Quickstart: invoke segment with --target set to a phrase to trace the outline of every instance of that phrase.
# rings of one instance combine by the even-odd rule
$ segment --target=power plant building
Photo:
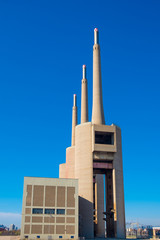
[[[68,239],[72,238],[78,240],[78,236],[86,238],[126,238],[125,221],[124,192],[123,183],[122,149],[121,140],[121,129],[115,125],[106,125],[103,107],[102,89],[101,68],[100,48],[99,41],[99,33],[96,27],[94,33],[93,58],[93,91],[92,114],[91,122],[89,122],[88,113],[88,90],[86,74],[86,66],[83,64],[82,71],[81,94],[81,124],[77,123],[77,97],[74,93],[73,99],[72,116],[72,129],[71,146],[66,149],[66,162],[59,165],[59,179],[45,178],[25,178],[24,184],[21,239],[26,237],[30,239],[40,238],[45,239],[60,239],[58,238]],[[62,210],[63,214],[59,214]],[[63,205],[61,203],[63,198]]]
[[[72,136],[71,147],[66,148],[66,163],[60,165],[59,178],[74,178],[79,180],[79,212],[80,216],[79,231],[80,236],[89,238],[98,237],[105,237],[105,230],[107,237],[125,238],[125,215],[124,200],[123,177],[122,157],[121,134],[120,128],[113,124],[111,125],[105,125],[105,120],[103,108],[102,91],[101,68],[100,50],[98,29],[94,29],[93,61],[93,94],[92,117],[91,122],[88,122],[88,95],[87,90],[86,67],[87,66],[83,65],[83,74],[81,92],[81,123],[77,126],[77,116],[76,95],[74,95],[74,101],[72,113]]]

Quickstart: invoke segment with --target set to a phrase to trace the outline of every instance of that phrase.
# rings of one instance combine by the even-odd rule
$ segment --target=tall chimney
[[[73,100],[72,115],[72,146],[76,145],[75,144],[75,127],[77,124],[77,103],[76,94],[73,95]]]
[[[81,86],[81,123],[89,122],[88,121],[88,90],[87,86],[86,71],[86,65],[83,65],[82,69],[83,69],[82,85]]]
[[[92,123],[95,124],[105,124],[104,112],[103,109],[102,90],[101,70],[100,52],[99,39],[99,35],[98,30],[96,27],[94,30],[94,36],[93,55],[93,96],[92,115]]]

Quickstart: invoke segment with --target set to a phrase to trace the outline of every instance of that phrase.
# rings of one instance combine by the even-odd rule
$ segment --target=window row
[[[32,214],[43,214],[43,208],[33,208],[32,210]],[[44,209],[44,214],[55,214],[55,209]],[[59,214],[64,215],[65,213],[65,209],[56,209],[56,214]]]

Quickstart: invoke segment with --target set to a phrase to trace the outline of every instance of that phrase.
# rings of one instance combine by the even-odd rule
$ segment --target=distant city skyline
[[[0,2],[1,37],[0,42],[0,80],[0,98],[1,106],[0,129],[0,153],[1,169],[0,180],[1,184],[0,199],[0,223],[8,226],[13,223],[20,227],[22,205],[23,183],[24,176],[50,177],[58,177],[58,165],[65,161],[65,150],[70,144],[71,128],[72,94],[77,93],[78,117],[78,124],[80,120],[80,92],[82,65],[87,64],[87,76],[89,89],[92,89],[92,48],[93,30],[96,26],[101,31],[102,67],[103,101],[106,124],[114,123],[120,126],[122,131],[123,160],[126,221],[135,221],[145,224],[156,226],[160,225],[160,182],[159,178],[160,158],[159,138],[160,132],[159,124],[160,120],[159,106],[160,98],[159,92],[160,86],[160,25],[159,27],[160,17],[159,13],[160,3],[155,1],[117,1],[112,2],[100,0],[98,9],[95,1],[82,1],[78,2],[70,1],[55,2],[50,0],[46,2],[42,1],[34,1],[34,3],[24,2],[18,0]],[[89,91],[89,99],[92,99],[92,91]],[[89,122],[91,118],[91,110],[89,110]],[[92,109],[91,102],[89,100],[89,109]],[[63,142],[59,143],[63,135]]]

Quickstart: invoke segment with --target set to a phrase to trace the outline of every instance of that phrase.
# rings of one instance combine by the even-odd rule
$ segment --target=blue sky
[[[0,196],[0,223],[8,225],[12,223],[20,224],[24,176],[51,177],[58,177],[59,164],[65,161],[65,148],[71,145],[71,114],[73,94],[77,93],[79,112],[80,117],[80,98],[82,71],[82,65],[87,64],[87,71],[89,102],[89,119],[91,119],[92,99],[92,59],[93,31],[96,26],[99,30],[100,36],[102,71],[103,99],[106,124],[116,123],[122,130],[124,180],[126,215],[127,221],[138,221],[145,224],[160,225],[160,181],[159,177],[160,167],[159,127],[160,117],[159,105],[160,101],[160,2],[155,0],[113,1],[105,0],[93,1],[40,1],[17,1],[1,0],[0,5],[0,134],[0,181],[1,185]]]

